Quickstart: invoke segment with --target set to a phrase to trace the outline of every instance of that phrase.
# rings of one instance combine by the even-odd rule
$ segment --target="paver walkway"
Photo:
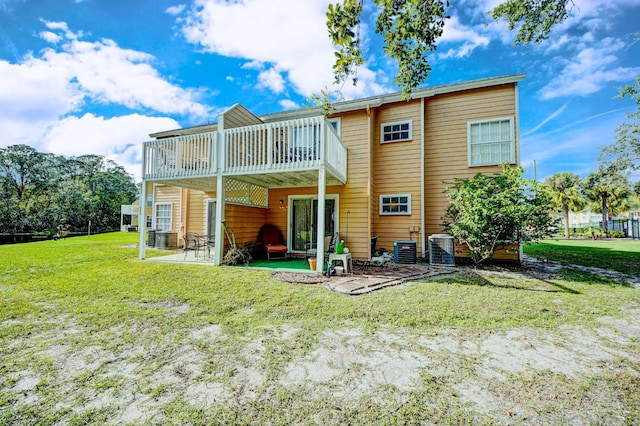
[[[454,268],[438,268],[423,266],[405,266],[403,267],[380,271],[379,273],[362,275],[356,275],[333,277],[328,278],[324,283],[325,287],[337,292],[346,294],[355,295],[366,293],[386,287],[400,284],[408,280],[429,276],[453,273],[457,270]]]

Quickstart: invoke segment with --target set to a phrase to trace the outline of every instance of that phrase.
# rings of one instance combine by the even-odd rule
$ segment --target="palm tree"
[[[582,181],[576,174],[569,172],[559,172],[547,178],[544,182],[550,193],[551,197],[557,208],[562,213],[564,221],[564,230],[565,238],[570,238],[569,211],[579,211],[586,205],[587,201],[581,194]]]
[[[620,173],[610,170],[601,169],[591,174],[585,179],[584,188],[586,196],[592,201],[592,205],[596,210],[601,208],[602,214],[602,225],[605,236],[608,236],[608,219],[629,208],[630,186],[628,179]]]

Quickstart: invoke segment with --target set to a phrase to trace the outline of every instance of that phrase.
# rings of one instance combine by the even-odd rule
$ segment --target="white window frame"
[[[173,208],[172,203],[156,203],[154,206],[154,226],[156,229],[160,229],[164,231],[168,231],[172,230],[172,224]],[[164,207],[169,206],[169,226],[167,229],[163,228],[160,228],[158,222],[159,217],[158,214],[161,206]],[[162,219],[167,219],[163,215]]]
[[[327,120],[327,121],[331,127],[332,126],[335,130],[338,136],[341,136],[341,120],[338,116],[337,118],[332,118]]]
[[[293,241],[294,236],[292,231],[293,215],[293,205],[295,200],[300,200],[309,199],[318,201],[317,193],[312,195],[289,195],[287,203],[287,246],[291,248],[295,245]],[[337,233],[340,229],[339,224],[339,207],[340,199],[339,194],[325,194],[325,200],[335,200],[335,210],[333,219],[334,223],[334,228]],[[295,253],[303,253],[302,251],[290,250]]]
[[[149,229],[153,228],[153,216],[151,215],[146,215],[146,225],[147,229]]]
[[[401,142],[411,141],[413,136],[412,127],[412,120],[405,120],[401,121],[381,123],[380,128],[380,143],[383,144]],[[385,134],[392,134],[399,133],[401,136],[405,131],[400,129],[396,130],[393,130],[393,126],[399,126],[408,124],[408,128],[406,131],[408,135],[406,138],[393,139],[393,137],[389,140],[385,140]],[[391,131],[385,131],[385,127],[389,126],[391,127]]]
[[[379,197],[379,215],[411,215],[411,194],[406,193],[404,194],[381,194]],[[403,203],[399,200],[395,203],[399,206],[406,206],[406,211],[385,211],[385,206],[390,206],[394,204],[392,199],[396,198],[398,199],[407,197],[407,202]],[[385,198],[390,200],[387,202],[385,202]]]
[[[503,163],[516,164],[515,140],[514,116],[502,117],[471,121],[467,122],[468,160],[468,167],[474,167],[489,166],[498,165]],[[472,141],[472,127],[478,125],[502,122],[508,121],[509,125],[509,138],[500,140]],[[508,144],[509,148],[508,159],[501,159],[498,161],[493,158],[483,161],[474,162],[473,147],[477,146],[485,144]]]

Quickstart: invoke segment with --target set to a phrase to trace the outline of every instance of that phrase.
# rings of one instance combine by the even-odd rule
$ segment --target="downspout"
[[[371,106],[367,104],[366,108],[368,127],[368,168],[367,203],[366,209],[367,211],[367,231],[369,238],[369,244],[367,245],[368,257],[369,261],[372,255],[370,249],[370,242],[373,235],[372,219],[373,215],[372,202],[373,204],[372,196],[373,190],[373,154],[374,134],[373,125],[375,118],[375,110],[372,110]]]
[[[146,223],[146,212],[147,184],[145,177],[146,162],[147,160],[146,151],[143,143],[142,152],[142,179],[139,204],[139,216],[138,220],[139,224],[138,228],[139,232],[139,260],[145,260],[145,245]]]
[[[422,257],[426,256],[426,230],[425,225],[426,221],[425,217],[426,213],[425,184],[425,131],[426,133],[425,124],[425,98],[421,97],[421,133],[420,138],[421,142],[420,163],[420,196],[422,201],[421,204],[421,247]]]

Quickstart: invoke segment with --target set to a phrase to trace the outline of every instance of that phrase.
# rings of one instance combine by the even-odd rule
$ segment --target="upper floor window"
[[[380,195],[380,200],[379,215],[411,215],[411,194],[386,194],[384,195]]]
[[[468,122],[468,162],[469,166],[476,166],[497,165],[505,163],[515,164],[515,147],[514,122],[513,117],[485,120]]]
[[[381,123],[381,143],[388,143],[406,141],[410,141],[412,138],[412,120],[408,120],[404,121],[395,122],[387,123]]]

